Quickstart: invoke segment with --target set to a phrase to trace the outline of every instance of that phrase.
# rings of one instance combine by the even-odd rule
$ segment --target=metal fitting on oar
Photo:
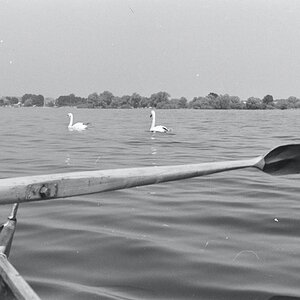
[[[51,191],[49,187],[43,186],[42,186],[39,191],[39,195],[40,194],[42,198],[47,198],[51,196]]]
[[[58,189],[58,186],[56,182],[47,182],[43,181],[42,183],[35,183],[26,185],[25,198],[23,201],[18,201],[20,202],[33,201],[44,200],[52,198],[56,198]]]

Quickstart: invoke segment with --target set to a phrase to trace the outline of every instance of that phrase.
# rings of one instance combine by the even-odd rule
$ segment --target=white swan
[[[68,113],[68,115],[70,119],[69,126],[68,124],[68,128],[70,131],[77,130],[75,131],[80,131],[84,130],[88,128],[88,123],[76,122],[78,123],[73,124],[73,115],[72,113]]]
[[[155,126],[155,112],[156,111],[152,110],[151,111],[150,117],[152,118],[152,123],[150,129],[151,132],[167,132],[171,130],[167,128],[167,127],[159,125]]]

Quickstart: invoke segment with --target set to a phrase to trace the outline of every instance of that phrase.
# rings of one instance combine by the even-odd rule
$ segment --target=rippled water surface
[[[10,257],[11,261],[42,299],[269,299],[276,295],[300,296],[300,183],[300,176],[274,177],[253,169],[244,169],[192,179],[99,194],[24,204],[19,207],[17,228]],[[63,172],[143,166],[154,166],[251,158],[265,153],[270,149],[280,144],[300,142],[300,111],[231,111],[157,110],[157,123],[173,128],[173,135],[153,134],[147,131],[150,125],[150,110],[86,110],[58,108],[0,108],[1,155],[0,166],[2,178]],[[93,126],[85,132],[71,132],[67,130],[67,112],[74,112],[75,121],[89,121]],[[2,206],[0,215],[4,221],[10,210],[10,205]]]

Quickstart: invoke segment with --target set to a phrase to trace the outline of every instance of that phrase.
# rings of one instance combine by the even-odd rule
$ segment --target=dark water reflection
[[[269,299],[275,295],[300,296],[299,278],[300,270],[300,233],[299,176],[273,177],[255,170],[247,169],[218,174],[195,179],[93,195],[37,203],[21,204],[19,211],[19,221],[10,260],[43,299]],[[166,165],[248,158],[263,154],[279,144],[300,142],[299,135],[300,122],[297,111],[224,111],[160,110],[157,114],[158,123],[173,128],[173,135],[152,134],[147,131],[150,125],[149,110],[90,110],[33,108],[15,109],[2,108],[0,112],[2,124],[0,130],[2,141],[1,178],[7,177],[62,172],[141,166]],[[66,129],[68,121],[66,113],[74,112],[75,120],[92,122],[93,127],[84,133],[70,132]],[[11,207],[3,206],[1,215],[4,220]]]

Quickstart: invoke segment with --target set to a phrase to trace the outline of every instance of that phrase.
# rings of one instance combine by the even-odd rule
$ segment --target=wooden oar
[[[11,246],[17,223],[16,216],[18,208],[18,204],[14,204],[12,209],[11,214],[6,222],[1,226],[0,239],[0,282],[1,286],[0,293],[0,299],[20,299],[24,300],[28,299],[33,300],[38,300],[40,299],[37,295],[23,278],[9,261],[8,258],[10,251]]]
[[[252,167],[258,168],[264,172],[275,175],[295,174],[300,172],[300,144],[290,144],[275,148],[264,156],[259,156],[251,159],[231,161],[214,162],[208,163],[167,166],[146,167],[78,172],[12,178],[0,179],[0,204],[35,201],[75,196],[115,190],[164,182],[183,179],[243,168]]]

